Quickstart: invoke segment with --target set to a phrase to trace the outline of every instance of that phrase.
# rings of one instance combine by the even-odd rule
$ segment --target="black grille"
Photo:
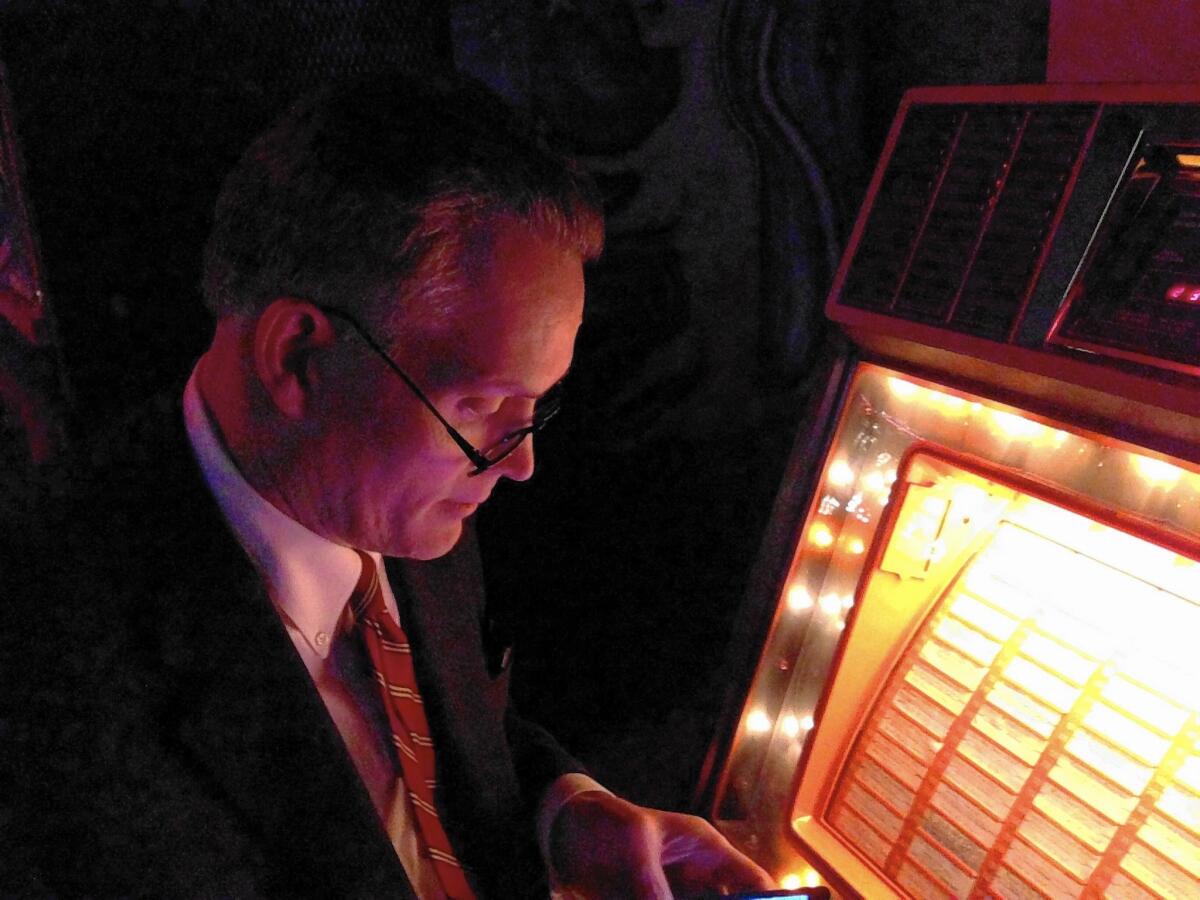
[[[1050,227],[1096,111],[1093,105],[1050,106],[998,105],[915,107],[906,118],[841,295],[842,304],[888,312],[905,319],[949,326],[953,330],[999,339],[1006,338],[1021,309],[1037,270]]]

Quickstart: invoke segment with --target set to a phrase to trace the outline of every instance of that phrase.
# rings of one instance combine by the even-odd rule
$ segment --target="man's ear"
[[[278,298],[270,303],[257,320],[253,338],[253,355],[255,371],[266,393],[283,415],[297,420],[306,413],[317,375],[316,359],[335,344],[336,335],[328,318],[311,302],[291,298]]]

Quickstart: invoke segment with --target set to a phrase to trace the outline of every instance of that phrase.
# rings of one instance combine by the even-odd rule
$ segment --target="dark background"
[[[492,599],[518,643],[513,690],[525,711],[546,724],[607,783],[644,803],[686,807],[719,719],[728,675],[749,660],[728,642],[804,402],[822,373],[824,293],[902,90],[920,84],[1035,82],[1045,77],[1048,2],[826,0],[818,2],[550,0],[258,2],[12,1],[0,4],[0,55],[6,66],[47,313],[34,341],[0,318],[1,508],[8,528],[28,514],[41,455],[30,453],[31,419],[5,386],[15,382],[43,400],[56,446],[81,446],[155,393],[176,389],[208,342],[211,323],[198,298],[200,252],[220,179],[251,137],[294,96],[333,77],[458,67],[539,116],[585,159],[604,191],[609,219],[606,255],[588,273],[589,307],[564,412],[539,443],[540,471],[531,483],[502,490],[479,517]]]

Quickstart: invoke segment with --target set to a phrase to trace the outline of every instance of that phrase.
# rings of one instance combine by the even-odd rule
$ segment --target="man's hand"
[[[561,888],[569,897],[589,900],[649,898],[667,900],[711,893],[774,888],[775,884],[766,872],[732,847],[709,823],[698,817],[640,807],[605,792],[586,791],[570,799],[557,814],[550,835],[550,855]]]

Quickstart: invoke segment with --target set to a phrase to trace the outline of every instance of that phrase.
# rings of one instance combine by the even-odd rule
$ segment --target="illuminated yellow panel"
[[[942,673],[969,689],[974,690],[978,685],[986,672],[986,668],[971,660],[962,654],[936,640],[926,642],[920,651],[920,657]]]
[[[947,644],[978,662],[987,665],[991,663],[1000,648],[1000,644],[987,638],[985,635],[966,627],[960,622],[948,617],[938,627],[936,635]]]
[[[1040,848],[1018,837],[1012,843],[1004,859],[1007,869],[1030,886],[1017,896],[1032,896],[1062,898],[1080,896],[1082,885],[1064,870]],[[1030,892],[1029,887],[1035,888]]]
[[[1097,667],[1097,661],[1083,655],[1076,650],[1048,636],[1034,633],[1028,636],[1022,645],[1020,652],[1076,685],[1083,685],[1093,674]]]
[[[1080,692],[1077,686],[1072,685],[1043,668],[1017,656],[1004,671],[1004,677],[1019,688],[1044,701],[1060,713],[1068,712],[1079,699]]]
[[[925,770],[921,762],[901,746],[890,740],[881,732],[876,735],[865,750],[866,754],[888,769],[900,782],[914,791],[918,789]]]
[[[1059,823],[1072,835],[1097,852],[1103,852],[1117,832],[1116,822],[1102,814],[1090,805],[1069,792],[1058,787],[1049,781],[1035,798],[1034,805],[1051,820]]]
[[[1050,780],[1070,791],[1074,796],[1087,798],[1088,803],[1113,822],[1124,822],[1137,806],[1138,797],[1107,780],[1094,771],[1078,763],[1068,756],[1060,758],[1050,773]]]
[[[1172,786],[1165,789],[1157,804],[1158,809],[1175,821],[1194,832],[1200,832],[1200,796],[1176,786]]]
[[[1200,760],[1194,756],[1200,699],[1200,566],[1170,540],[1171,551],[1116,527],[1148,515],[1179,536],[1200,534],[1200,474],[1104,435],[1036,420],[1027,412],[864,363],[855,373],[809,516],[804,522],[771,632],[713,811],[737,839],[756,836],[755,852],[778,863],[776,874],[802,875],[811,862],[847,881],[847,897],[954,896],[965,866],[974,897],[1108,896],[1200,896],[1180,849],[1200,832]],[[1041,492],[1088,498],[1087,509],[1111,508],[1113,516],[1102,523],[1065,503],[1039,501]],[[1056,858],[1021,835],[1039,827],[1057,844],[1084,855]],[[1108,879],[1079,884],[1089,859],[1098,854]],[[987,859],[987,881],[975,878],[980,854],[1003,848]],[[1171,866],[1156,888],[1143,875],[1157,866]],[[793,824],[790,833],[770,824],[779,817]],[[778,809],[794,784],[792,809]],[[814,708],[823,711],[812,735]]]
[[[1161,762],[1170,745],[1170,741],[1138,724],[1127,715],[1104,703],[1098,703],[1088,712],[1083,721],[1089,728],[1117,745],[1147,765],[1156,766]]]
[[[1135,842],[1121,863],[1121,868],[1157,895],[1164,898],[1190,898],[1200,896],[1200,880],[1190,876],[1183,870],[1170,863],[1162,856],[1145,845]]]
[[[989,532],[963,538],[945,531],[957,514],[943,499],[954,494],[950,466],[929,464],[897,513],[891,562],[909,557],[907,565],[880,566],[859,594],[859,617],[867,616],[896,590],[927,591],[922,626],[909,631],[911,641],[882,682],[821,818],[899,892],[917,896],[1200,896],[1200,755],[1179,756],[1192,740],[1200,696],[1200,592],[1181,594],[1155,575],[1189,570],[1169,551],[1033,497],[1017,494]],[[1007,433],[1035,435],[1040,424],[996,415],[992,422]],[[920,547],[946,537],[944,558],[920,557]],[[979,479],[964,476],[964,484],[979,492]]]
[[[1031,696],[1002,682],[996,685],[988,696],[989,702],[1027,728],[1044,738],[1048,738],[1060,721],[1061,715],[1050,707]]]
[[[1019,620],[985,603],[979,601],[966,594],[959,594],[954,600],[950,607],[952,614],[997,640],[1004,641],[1010,636],[1019,623]]]
[[[1139,832],[1139,838],[1173,863],[1188,872],[1191,877],[1200,879],[1200,838],[1161,816],[1151,816]]]
[[[1052,860],[1051,868],[1057,870],[1046,878],[1046,885],[1064,881],[1063,872],[1076,883],[1073,891],[1062,891],[1069,896],[1076,894],[1091,875],[1099,859],[1099,855],[1074,837],[1061,823],[1037,812],[1027,813],[1017,827],[1017,833],[1031,846]],[[1013,862],[1011,856],[1008,861]]]
[[[1014,794],[1023,786],[1032,769],[1015,756],[1007,752],[999,745],[973,729],[969,729],[962,739],[957,749],[962,756],[993,777]]]
[[[1174,734],[1183,726],[1188,716],[1187,709],[1124,678],[1118,677],[1112,679],[1105,684],[1101,692],[1101,696],[1126,714],[1142,721],[1166,735]]]
[[[975,803],[992,817],[1002,821],[1008,813],[1015,798],[981,770],[961,759],[952,758],[945,769],[945,781]]]
[[[926,696],[943,708],[954,714],[960,713],[971,696],[970,690],[941,675],[931,668],[924,666],[914,666],[905,677],[906,681]]]
[[[966,835],[983,847],[990,846],[999,836],[1001,822],[948,784],[940,784],[934,792],[930,805],[939,811],[950,821],[957,823]]]

